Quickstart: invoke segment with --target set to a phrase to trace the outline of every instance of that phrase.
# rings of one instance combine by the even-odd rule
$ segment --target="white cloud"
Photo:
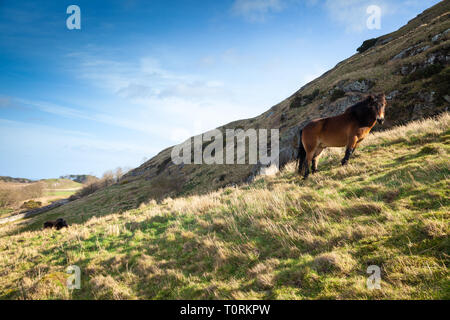
[[[20,131],[22,136],[26,130],[30,133],[27,136],[31,139],[38,140],[37,137],[45,134],[48,138],[41,140],[48,144],[48,139],[59,142],[73,149],[88,149],[91,151],[96,151],[118,153],[147,154],[149,150],[148,146],[144,146],[139,144],[134,144],[129,141],[113,141],[96,138],[94,135],[88,133],[71,130],[67,130],[44,125],[34,124],[0,118],[0,122],[2,129],[14,130],[12,132]],[[15,135],[8,134],[9,139]]]
[[[254,116],[258,113],[255,106],[238,100],[234,91],[223,81],[213,78],[179,72],[173,72],[164,68],[158,60],[151,57],[147,57],[128,62],[121,62],[112,60],[96,59],[86,56],[79,56],[80,61],[74,71],[76,76],[92,85],[99,87],[116,97],[118,101],[110,105],[105,109],[97,105],[84,105],[79,110],[73,102],[70,106],[52,104],[44,101],[30,101],[22,99],[17,99],[21,104],[48,113],[68,118],[79,119],[100,123],[141,133],[150,141],[154,140],[167,143],[179,143],[191,136],[201,133],[237,119]]]
[[[92,173],[100,176],[105,170],[125,165],[134,167],[140,164],[140,159],[150,154],[155,154],[159,149],[152,146],[144,140],[140,142],[120,139],[102,139],[93,134],[58,128],[50,126],[10,120],[0,118],[0,153],[10,153],[19,154],[19,157],[5,157],[0,159],[0,163],[9,169],[11,174],[35,178],[52,177],[70,173]],[[41,164],[37,171],[35,158],[38,153],[40,160],[48,165]],[[13,173],[20,168],[20,173]]]
[[[161,138],[167,138],[167,132],[175,129],[168,125],[161,123],[150,122],[148,116],[137,113],[130,112],[127,114],[117,115],[88,111],[84,112],[76,109],[40,101],[35,102],[22,99],[17,99],[15,100],[29,107],[36,108],[43,112],[71,119],[77,119],[86,120],[108,125],[141,133],[149,136]]]
[[[251,22],[260,22],[264,21],[269,13],[276,12],[280,12],[284,7],[284,3],[280,0],[237,0],[233,3],[232,10],[233,14],[244,17],[247,20]]]

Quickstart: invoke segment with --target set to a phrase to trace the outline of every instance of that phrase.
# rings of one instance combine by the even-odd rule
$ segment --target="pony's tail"
[[[302,136],[303,130],[300,130],[299,145],[297,160],[298,160],[297,166],[298,168],[298,172],[300,175],[303,171],[304,163],[304,161],[306,157],[306,151],[303,145],[302,140]]]

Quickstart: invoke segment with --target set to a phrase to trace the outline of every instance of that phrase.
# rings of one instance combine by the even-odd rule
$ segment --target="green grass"
[[[0,208],[0,218],[2,218],[10,215],[14,210],[15,209],[7,208]]]
[[[56,190],[59,189],[74,189],[82,187],[82,184],[71,180],[69,179],[46,179],[39,181],[43,183],[44,183],[45,188],[50,189]]]
[[[44,197],[53,197],[57,196],[63,198],[67,198],[76,193],[83,186],[81,183],[75,182],[69,179],[46,179],[41,181],[44,185]]]
[[[64,198],[70,197],[72,195],[76,193],[76,190],[72,191],[62,191],[52,190],[48,190],[44,192],[44,196],[60,196]]]
[[[207,194],[168,198],[161,202],[151,201],[133,209],[123,209],[131,203],[116,204],[121,188],[130,188],[129,184],[118,186],[90,196],[92,201],[79,201],[17,224],[9,224],[0,229],[0,273],[0,299],[327,299],[449,299],[449,189],[450,116],[446,113],[437,120],[428,120],[369,136],[346,167],[340,167],[341,151],[329,151],[320,161],[318,173],[305,182],[297,176],[293,163],[276,176],[258,178],[253,184],[226,188]],[[65,269],[70,265],[80,266],[82,273],[81,290],[70,291],[64,286],[67,276]],[[371,264],[381,267],[381,290],[370,290],[366,287],[367,269]],[[64,216],[71,228],[60,231],[40,231],[43,221]]]

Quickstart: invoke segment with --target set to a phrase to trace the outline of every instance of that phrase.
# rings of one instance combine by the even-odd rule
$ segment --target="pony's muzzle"
[[[377,118],[377,122],[382,125],[384,124],[384,118]]]

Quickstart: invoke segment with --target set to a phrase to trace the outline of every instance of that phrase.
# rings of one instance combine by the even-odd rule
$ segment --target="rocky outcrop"
[[[361,79],[353,81],[347,80],[340,81],[333,89],[329,91],[329,94],[332,94],[334,90],[341,90],[345,92],[346,93],[350,92],[365,93],[369,92],[371,88],[375,85],[375,81],[368,79]]]
[[[436,35],[432,37],[431,41],[437,43],[435,42],[440,42],[438,41],[443,40],[449,36],[450,32],[450,28],[448,29],[443,32]]]
[[[438,50],[436,50],[427,54],[425,60],[416,63],[412,63],[401,65],[400,67],[394,74],[406,76],[411,74],[417,71],[433,65],[439,65],[437,64],[444,65],[450,63],[450,51],[448,47],[446,49],[445,47]]]
[[[427,55],[427,59],[425,60],[424,65],[430,65],[438,63],[444,64],[448,64],[450,61],[450,51],[448,47],[447,48],[443,48],[439,50],[437,50]]]
[[[300,138],[299,134],[301,129],[310,121],[304,121],[304,122],[291,128],[284,133],[280,139],[280,150],[279,157],[280,167],[284,166],[290,161],[297,158]]]
[[[391,92],[386,95],[386,100],[390,101],[391,100],[395,99],[398,95],[399,94],[399,90],[395,90]]]
[[[329,109],[322,113],[321,117],[332,116],[338,115],[343,113],[346,109],[352,105],[353,105],[361,100],[363,96],[362,94],[349,94],[351,95],[346,95],[344,98],[340,99],[334,103],[329,106]]]
[[[394,60],[405,59],[403,58],[414,56],[427,50],[432,46],[428,45],[424,45],[419,44],[414,46],[413,46],[403,50],[392,58],[391,60],[396,61]]]

